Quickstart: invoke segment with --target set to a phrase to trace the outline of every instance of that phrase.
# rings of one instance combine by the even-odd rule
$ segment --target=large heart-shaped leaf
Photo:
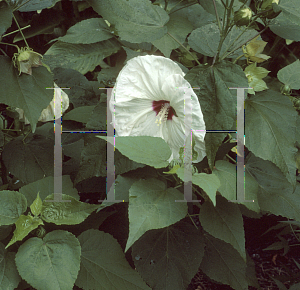
[[[61,289],[72,290],[80,268],[80,261],[81,249],[79,241],[74,235],[69,232],[61,230],[56,230],[49,233],[42,239],[36,237],[28,239],[25,243],[20,246],[15,259],[18,270],[22,278],[35,288],[37,289],[54,290]]]
[[[122,249],[116,240],[109,234],[94,229],[90,229],[77,236],[82,248],[81,253],[81,267],[76,281],[76,285],[84,289],[95,289],[104,290],[109,289],[140,290],[151,290],[149,288],[137,272],[133,270],[126,260]]]
[[[157,179],[149,179],[147,180],[141,180],[134,183],[129,190],[129,235],[125,251],[129,249],[135,241],[139,239],[146,231],[166,227],[177,222],[185,217],[187,213],[187,202],[176,202],[176,200],[182,200],[183,198],[181,192],[174,188],[165,189],[165,184]]]

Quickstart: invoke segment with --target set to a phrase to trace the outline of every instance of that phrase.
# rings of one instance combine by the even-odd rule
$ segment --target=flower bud
[[[249,25],[250,22],[252,17],[252,10],[250,8],[246,7],[242,8],[238,11],[235,12],[234,17],[234,21],[236,26],[240,26]]]
[[[289,85],[287,84],[286,84],[282,86],[281,89],[281,93],[285,95],[290,95],[291,90]]]
[[[272,11],[269,11],[263,14],[267,19],[272,19],[276,17],[280,14],[281,11],[277,12],[273,11],[273,8],[272,3],[279,4],[279,0],[264,0],[261,6],[262,11],[266,11],[272,9]]]
[[[31,51],[23,51],[18,55],[17,59],[19,62],[24,61],[28,61],[30,57]]]

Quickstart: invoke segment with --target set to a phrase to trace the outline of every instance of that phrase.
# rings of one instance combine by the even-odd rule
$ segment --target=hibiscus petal
[[[190,85],[184,78],[184,74],[181,69],[176,63],[169,59],[161,56],[148,55],[136,57],[128,61],[117,77],[113,98],[110,101],[109,107],[115,117],[113,122],[115,126],[117,136],[151,136],[163,138],[171,148],[172,154],[169,161],[174,158],[179,159],[179,149],[184,146],[185,134],[185,121],[184,108],[185,88],[190,88],[189,93],[191,94],[190,105],[192,109],[192,130],[204,130],[201,132],[194,132],[196,144],[195,149],[199,149],[197,162],[201,161],[205,155],[205,147],[204,143],[205,129],[205,125],[199,102],[197,97]],[[158,126],[155,122],[157,118],[157,109],[153,111],[153,101],[159,102],[163,105],[164,101],[168,101],[170,106],[174,109],[176,113],[171,120],[165,120]]]

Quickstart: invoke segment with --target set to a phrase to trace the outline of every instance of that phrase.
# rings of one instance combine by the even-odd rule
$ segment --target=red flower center
[[[161,121],[172,120],[173,115],[177,116],[175,111],[173,107],[171,105],[170,107],[170,102],[165,100],[161,100],[159,101],[153,101],[152,103],[152,107],[155,112],[156,112],[156,116],[157,116],[159,120],[158,122],[160,125]]]

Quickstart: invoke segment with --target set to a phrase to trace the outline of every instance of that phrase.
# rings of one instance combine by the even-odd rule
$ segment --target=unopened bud
[[[269,11],[262,15],[269,19],[272,19],[276,17],[280,14],[281,11],[277,12],[274,11],[272,5],[273,3],[278,5],[279,4],[279,0],[264,0],[261,6],[262,11],[272,10],[270,11]]]
[[[281,89],[281,93],[285,95],[290,95],[291,90],[289,85],[287,84],[286,84],[282,86]]]
[[[236,26],[240,26],[249,25],[250,22],[252,17],[252,10],[250,8],[246,7],[245,7],[243,8],[242,8],[238,11],[235,12],[234,17],[234,21],[236,25]]]

